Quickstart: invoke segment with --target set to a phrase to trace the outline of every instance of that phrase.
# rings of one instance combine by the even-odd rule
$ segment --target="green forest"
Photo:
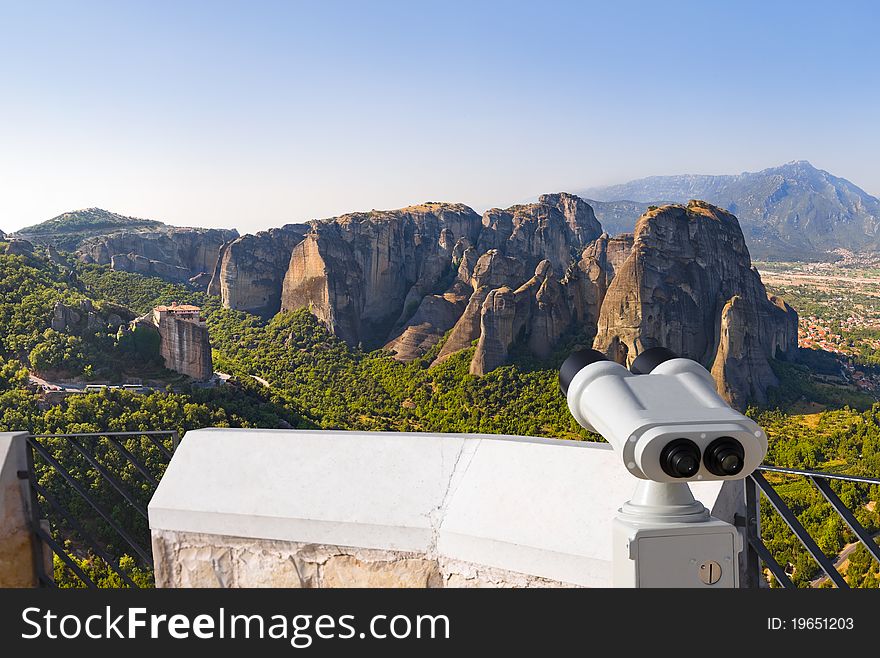
[[[568,353],[586,342],[573,336],[547,361],[539,363],[515,349],[512,363],[479,378],[468,373],[471,349],[458,353],[437,366],[428,368],[440,346],[416,361],[401,365],[385,352],[354,350],[331,334],[306,310],[279,314],[268,320],[222,307],[218,299],[188,286],[72,261],[53,262],[37,253],[0,257],[0,430],[25,430],[37,433],[167,430],[185,431],[200,427],[337,428],[341,429],[521,434],[578,440],[600,440],[576,425],[557,387],[557,368]],[[817,353],[798,362],[774,365],[781,382],[767,406],[748,411],[767,431],[771,441],[767,464],[880,477],[880,405],[867,394],[812,381],[809,370],[822,368],[826,357]],[[49,327],[56,302],[73,305],[88,299],[99,314],[113,313],[128,318],[145,313],[155,305],[177,300],[201,306],[210,330],[215,369],[233,376],[229,386],[198,388],[163,367],[155,346],[118,333],[113,327],[56,331]],[[855,539],[820,495],[805,481],[776,476],[770,479],[830,557]],[[50,404],[28,381],[29,370],[86,381],[119,382],[135,378],[164,384],[145,395],[121,390],[75,395]],[[782,521],[766,507],[762,535],[781,564],[787,565],[797,585],[807,586],[822,574]],[[880,488],[846,484],[834,487],[864,525],[873,533],[880,531]],[[112,493],[80,453],[61,440],[53,440],[51,451],[110,506]],[[855,586],[877,586],[877,566],[861,547],[849,556],[847,578]],[[123,482],[148,499],[151,489],[111,449],[98,453]],[[69,546],[95,580],[110,586],[121,584],[113,569],[75,545]],[[134,438],[126,446],[161,472],[164,466],[154,446]],[[72,506],[80,504],[48,468],[41,475],[41,484]],[[142,536],[147,531],[144,521],[119,507],[117,519]],[[151,576],[128,555],[124,567],[136,582],[148,584]],[[89,529],[120,554],[127,550],[98,523]],[[56,577],[60,584],[77,585],[68,568],[56,559]],[[815,413],[803,414],[804,404],[820,405]],[[269,381],[268,389],[252,379],[252,375]]]

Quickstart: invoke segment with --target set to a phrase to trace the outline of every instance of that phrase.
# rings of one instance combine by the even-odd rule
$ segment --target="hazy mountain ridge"
[[[735,175],[699,175],[653,176],[617,185],[585,189],[579,194],[605,204],[604,214],[615,213],[616,226],[609,221],[605,227],[630,231],[637,217],[638,204],[684,203],[693,198],[699,198],[724,208],[737,215],[753,255],[760,259],[785,260],[828,258],[827,252],[840,247],[856,251],[872,251],[880,248],[880,201],[851,182],[815,167],[806,161],[796,161],[757,172],[746,172]],[[603,210],[597,209],[597,215],[602,219]]]

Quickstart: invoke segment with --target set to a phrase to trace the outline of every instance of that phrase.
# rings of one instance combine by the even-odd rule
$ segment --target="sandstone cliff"
[[[578,197],[566,193],[542,195],[537,203],[514,206],[505,210],[493,209],[486,212],[482,219],[483,228],[477,245],[479,253],[484,253],[490,249],[496,249],[505,255],[519,259],[527,269],[534,269],[541,260],[548,260],[557,272],[564,272],[578,251],[602,234],[601,226],[595,216],[591,207]]]
[[[202,381],[210,379],[213,375],[212,357],[208,329],[204,322],[177,317],[169,313],[153,313],[134,321],[139,326],[154,327],[159,334],[159,350],[165,367],[190,377],[195,380]]]
[[[740,408],[746,400],[764,401],[767,388],[778,384],[767,360],[792,353],[797,347],[797,314],[783,302],[769,299],[758,272],[753,269],[739,224],[732,214],[700,201],[691,201],[687,206],[673,205],[651,210],[638,220],[631,252],[625,262],[619,266],[602,303],[594,347],[620,362],[629,364],[642,350],[663,345],[679,355],[697,360],[713,371],[720,393]]]
[[[504,287],[513,282],[522,281],[524,277],[524,268],[522,262],[516,258],[505,256],[497,250],[493,249],[480,256],[473,268],[468,284],[472,292],[464,309],[439,353],[435,363],[441,362],[454,353],[471,346],[472,342],[481,336],[482,312],[483,305],[490,292],[497,288]]]
[[[110,265],[114,256],[121,254],[139,256],[145,259],[162,263],[173,268],[181,268],[190,272],[189,276],[212,271],[217,260],[217,255],[224,243],[237,237],[239,231],[223,229],[182,228],[167,226],[160,229],[120,231],[87,239],[79,245],[77,252],[82,260],[101,265]]]
[[[479,339],[470,366],[470,374],[481,375],[507,363],[510,349],[517,340],[522,340],[532,353],[540,358],[547,358],[561,336],[571,328],[572,316],[562,285],[554,274],[550,261],[544,260],[536,267],[535,275],[513,292],[506,286],[488,292],[480,310],[480,330]]]
[[[290,224],[283,227],[239,237],[223,245],[212,269],[212,277],[208,286],[208,294],[221,296],[224,307],[251,312],[260,315],[272,315],[280,309],[282,285],[294,247],[303,240],[310,227],[305,224]]]
[[[383,345],[401,362],[427,355],[445,338],[433,364],[475,345],[469,372],[480,376],[509,361],[511,349],[524,349],[541,359],[549,358],[565,336],[576,336],[627,364],[645,348],[662,344],[711,368],[723,395],[735,405],[764,398],[767,388],[777,383],[768,360],[789,355],[796,349],[797,315],[781,300],[770,299],[750,261],[736,217],[702,202],[649,210],[638,222],[635,234],[604,235],[589,205],[570,194],[543,195],[537,203],[487,211],[481,218],[465,205],[432,203],[395,210],[351,214],[237,239],[224,245],[208,291],[222,296],[225,305],[261,313],[306,308],[346,343],[372,348]]]
[[[573,319],[589,334],[594,334],[601,306],[616,270],[626,259],[633,246],[633,234],[625,234],[611,238],[607,233],[603,234],[584,249],[576,263],[570,266],[563,281]]]
[[[110,265],[111,269],[149,276],[159,277],[175,283],[187,282],[193,276],[190,269],[169,264],[163,261],[150,259],[132,252],[127,254],[116,254],[111,257]]]
[[[447,331],[453,328],[464,312],[473,290],[471,280],[477,261],[476,251],[466,239],[460,239],[453,249],[452,264],[456,271],[456,277],[447,290],[440,294],[427,294],[421,300],[415,313],[407,319],[403,313],[399,325],[391,331],[393,338],[384,346],[400,361],[410,361],[423,355],[436,345]]]
[[[312,231],[292,252],[280,299],[282,311],[307,307],[334,332],[350,344],[382,345],[392,328],[403,324],[406,318],[416,311],[423,297],[430,292],[435,292],[448,274],[454,274],[452,263],[455,246],[461,238],[474,242],[480,229],[480,218],[473,210],[460,204],[430,203],[398,210],[357,213],[312,223]]]

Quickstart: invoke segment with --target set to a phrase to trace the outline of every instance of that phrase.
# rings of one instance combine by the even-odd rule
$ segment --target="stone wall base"
[[[152,541],[157,587],[266,587],[289,588],[383,587],[394,588],[487,587],[570,587],[565,583],[520,573],[417,553],[235,537],[175,531],[152,530]]]

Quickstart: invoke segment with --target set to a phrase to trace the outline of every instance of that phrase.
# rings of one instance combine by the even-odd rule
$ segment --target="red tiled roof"
[[[155,307],[156,311],[164,312],[168,311],[175,312],[179,311],[188,312],[199,312],[201,308],[196,306],[183,304],[179,305],[177,304],[173,304],[170,306],[162,305]]]

